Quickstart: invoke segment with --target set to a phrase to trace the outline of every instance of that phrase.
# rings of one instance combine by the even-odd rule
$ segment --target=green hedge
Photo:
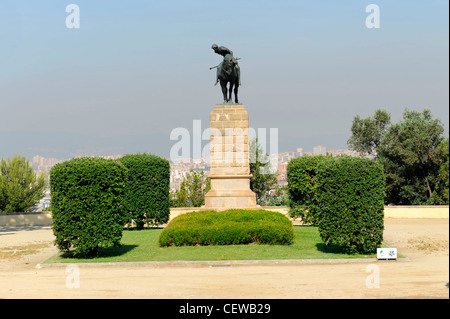
[[[124,205],[123,205],[126,174],[126,168],[117,161],[100,158],[80,158],[64,162],[53,167],[50,172],[51,203],[52,207],[53,231],[56,238],[55,244],[62,251],[68,251],[73,248],[76,255],[95,256],[99,247],[118,246],[121,240],[124,221]]]
[[[317,165],[322,161],[330,157],[318,155],[320,156],[306,156],[293,159],[289,161],[287,168],[287,176],[289,200],[290,212],[291,217],[296,218],[300,218],[307,223],[314,223],[315,207],[314,203],[315,191],[315,186],[317,179],[316,175]]]
[[[375,161],[368,159],[348,157],[327,158],[327,160],[319,163],[317,169],[316,200],[318,211],[318,225],[320,234],[326,245],[333,244],[341,245],[344,251],[348,253],[374,253],[381,243],[383,238],[383,219],[384,213],[385,179],[382,166]]]
[[[212,245],[234,245],[256,243],[260,244],[285,245],[292,244],[294,236],[294,229],[290,220],[283,215],[279,213],[262,210],[236,210],[238,209],[219,212],[213,211],[203,211],[187,213],[174,218],[160,234],[159,241],[159,246]]]
[[[170,186],[170,165],[167,160],[154,155],[144,154],[135,154],[131,155],[126,155],[118,160],[128,169],[127,174],[125,204],[128,211],[127,223],[133,221],[138,229],[142,229],[145,223],[157,225],[165,223],[169,220],[170,210],[169,188]]]

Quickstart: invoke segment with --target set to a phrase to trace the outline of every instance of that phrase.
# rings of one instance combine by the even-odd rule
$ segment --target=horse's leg
[[[224,99],[224,104],[226,104],[227,100],[227,91],[226,82],[222,80],[220,80],[220,84],[221,86]]]
[[[238,89],[239,85],[238,80],[236,77],[235,89],[234,87],[235,99],[235,103],[237,104],[239,103],[238,98]]]
[[[232,103],[232,96],[233,88],[234,84],[233,86],[233,81],[228,82],[230,83],[229,89],[228,102],[231,103]]]

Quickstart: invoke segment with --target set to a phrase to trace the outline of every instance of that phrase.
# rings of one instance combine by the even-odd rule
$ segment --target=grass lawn
[[[56,255],[45,261],[45,263],[69,263],[92,262],[124,262],[147,261],[196,261],[237,260],[258,260],[281,259],[319,259],[342,258],[353,258],[376,257],[376,254],[370,255],[355,254],[350,256],[339,252],[339,247],[335,246],[325,247],[318,232],[318,228],[310,226],[294,226],[295,232],[294,244],[288,246],[278,245],[256,245],[200,246],[167,247],[161,248],[158,244],[158,237],[163,229],[124,230],[122,240],[122,246],[117,248],[99,248],[99,256],[95,258],[73,258],[70,252]]]

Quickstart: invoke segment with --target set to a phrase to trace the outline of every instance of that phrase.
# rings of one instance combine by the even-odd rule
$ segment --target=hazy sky
[[[433,116],[442,120],[447,136],[449,125],[449,28],[449,2],[445,0],[300,1],[260,0],[219,1],[205,0],[123,1],[89,0],[0,0],[0,157],[10,157],[17,153],[63,158],[79,155],[98,155],[146,152],[168,157],[171,148],[177,141],[170,141],[170,131],[181,126],[192,132],[193,120],[202,120],[202,129],[209,127],[209,114],[215,105],[223,101],[219,86],[214,86],[216,71],[208,68],[219,64],[222,58],[211,50],[212,43],[228,47],[240,61],[242,80],[240,99],[249,113],[251,128],[278,128],[279,151],[292,151],[300,147],[309,152],[316,145],[323,145],[329,149],[346,148],[354,115],[371,116],[379,107],[390,112],[394,122],[400,121],[405,108],[417,110],[430,109]],[[80,29],[66,28],[66,6],[72,3],[80,8]],[[380,7],[380,28],[366,28],[366,6],[373,3]]]

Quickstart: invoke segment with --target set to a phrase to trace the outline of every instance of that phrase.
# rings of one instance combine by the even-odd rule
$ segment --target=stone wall
[[[52,226],[52,216],[51,212],[40,212],[38,213],[0,213],[0,227],[5,226],[9,227],[22,226]]]

